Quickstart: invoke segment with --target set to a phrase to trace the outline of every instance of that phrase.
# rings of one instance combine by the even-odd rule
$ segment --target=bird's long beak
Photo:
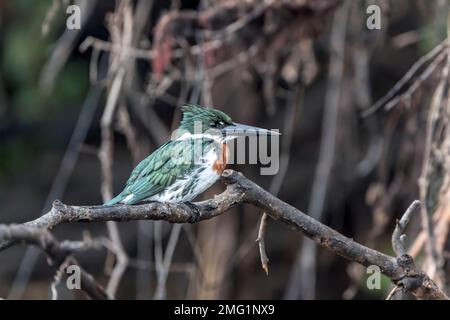
[[[252,126],[236,123],[232,123],[234,124],[229,125],[222,129],[222,131],[225,135],[239,137],[237,136],[259,135],[280,135],[282,134],[277,131],[269,130]]]

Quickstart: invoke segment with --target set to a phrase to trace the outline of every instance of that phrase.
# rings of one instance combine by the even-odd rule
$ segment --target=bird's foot
[[[201,214],[200,210],[198,208],[194,203],[187,201],[183,203],[190,209],[190,213],[192,214],[189,223],[195,223],[199,221]]]

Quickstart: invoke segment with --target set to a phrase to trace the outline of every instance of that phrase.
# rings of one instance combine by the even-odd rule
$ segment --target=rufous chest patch
[[[217,174],[221,174],[224,170],[226,168],[229,155],[229,151],[227,145],[224,143],[222,143],[220,147],[219,157],[218,158],[213,164],[213,172],[214,170]]]

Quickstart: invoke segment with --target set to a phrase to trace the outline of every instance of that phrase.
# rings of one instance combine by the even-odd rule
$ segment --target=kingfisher
[[[192,200],[212,186],[220,177],[228,162],[230,153],[226,143],[242,135],[261,134],[279,134],[278,132],[233,122],[230,116],[219,110],[194,104],[186,104],[181,107],[182,117],[179,127],[172,136],[172,138],[144,159],[135,167],[126,183],[124,190],[104,205],[125,204],[130,205],[145,201],[152,201],[176,203],[184,202],[190,206]]]

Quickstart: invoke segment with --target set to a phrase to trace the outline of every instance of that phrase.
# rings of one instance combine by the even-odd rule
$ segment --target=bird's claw
[[[190,209],[191,217],[189,221],[189,223],[195,223],[199,221],[201,214],[201,213],[197,206],[191,202],[187,201],[183,203]]]

